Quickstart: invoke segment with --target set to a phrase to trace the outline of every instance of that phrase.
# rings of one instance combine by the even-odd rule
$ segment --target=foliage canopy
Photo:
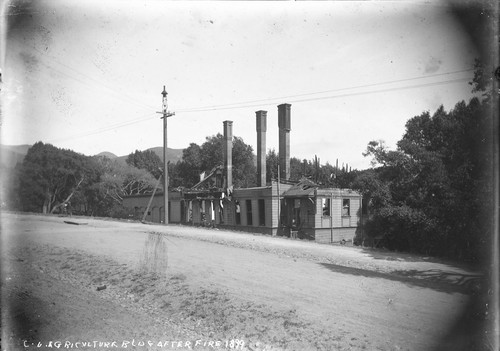
[[[406,124],[406,131],[395,150],[388,150],[382,141],[370,141],[364,154],[373,158],[372,164],[379,167],[370,172],[365,172],[355,180],[352,187],[360,189],[370,204],[371,215],[365,227],[367,234],[372,236],[385,235],[388,248],[413,251],[422,253],[472,259],[479,257],[480,248],[485,246],[491,233],[488,223],[488,210],[491,205],[492,181],[491,177],[492,149],[491,119],[488,101],[474,98],[468,103],[460,102],[448,113],[441,105],[432,116],[428,111],[412,118]]]

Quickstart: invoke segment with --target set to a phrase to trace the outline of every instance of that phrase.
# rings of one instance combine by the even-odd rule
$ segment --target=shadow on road
[[[447,259],[430,256],[423,256],[415,254],[400,252],[391,251],[383,248],[378,248],[362,247],[362,252],[377,260],[391,261],[410,262],[420,262],[437,263],[465,269],[477,269],[482,268],[470,262],[463,262],[447,260]]]
[[[378,278],[401,282],[409,286],[413,286],[425,288],[429,288],[435,290],[448,293],[456,293],[473,294],[476,289],[479,289],[481,282],[481,276],[472,274],[463,274],[448,272],[444,272],[436,269],[421,271],[414,270],[406,271],[394,271],[390,273],[379,272],[327,263],[318,263],[322,266],[334,272],[345,274],[355,275],[370,278]]]

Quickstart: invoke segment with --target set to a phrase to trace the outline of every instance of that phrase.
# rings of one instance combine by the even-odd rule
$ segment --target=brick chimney
[[[257,186],[263,187],[266,186],[266,142],[267,120],[267,111],[260,110],[256,112],[256,120],[257,142]]]
[[[224,121],[224,151],[223,149],[224,157],[224,162],[225,182],[226,188],[232,188],[233,185],[232,180],[232,139],[233,135],[232,128],[232,121]]]
[[[278,105],[278,116],[279,138],[279,156],[280,174],[280,178],[288,180],[290,177],[290,141],[291,119],[291,111],[290,113],[291,104],[284,104]]]

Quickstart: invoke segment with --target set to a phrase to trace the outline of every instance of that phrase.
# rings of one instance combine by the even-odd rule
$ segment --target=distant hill
[[[176,163],[178,161],[182,160],[183,150],[184,149],[175,149],[167,148],[167,156],[168,160],[172,163]],[[152,150],[154,152],[163,160],[163,147],[155,147],[148,150]]]
[[[110,159],[114,159],[118,157],[118,156],[113,153],[105,151],[106,152],[101,152],[98,154],[94,156],[102,156],[106,157]]]
[[[22,162],[28,150],[32,145],[0,145],[0,166],[3,168],[14,168],[18,162]],[[177,161],[182,160],[183,149],[175,149],[167,148],[167,154],[168,160],[172,163],[177,163]],[[111,159],[115,159],[124,163],[128,155],[118,156],[113,153],[107,151],[103,151],[95,156],[105,156]],[[160,157],[163,162],[163,147],[155,147],[146,150],[151,150]]]
[[[167,148],[167,157],[171,164],[176,163],[181,160],[182,160],[183,149],[175,149]],[[142,151],[146,151],[150,150],[160,157],[160,158],[163,162],[163,147],[154,147],[146,150],[142,150]],[[128,155],[123,156],[117,157],[117,160],[125,162],[126,158],[127,160]]]
[[[2,167],[9,168],[14,168],[18,162],[22,162],[27,152],[31,145],[0,145],[0,163]]]

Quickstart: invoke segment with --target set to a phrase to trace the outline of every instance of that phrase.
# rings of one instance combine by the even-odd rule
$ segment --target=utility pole
[[[156,112],[164,115],[160,118],[163,119],[163,154],[164,170],[163,174],[164,180],[164,225],[167,225],[169,223],[168,216],[169,203],[168,198],[168,169],[167,146],[167,118],[175,115],[175,113],[168,112],[167,93],[164,85],[162,93],[161,93],[163,97],[162,102],[162,112]]]
[[[280,233],[281,227],[281,208],[280,189],[280,172],[279,159],[279,155],[278,157],[278,169],[277,183],[278,201],[278,208],[277,206],[278,212],[278,224],[277,235],[282,235],[281,231]]]

